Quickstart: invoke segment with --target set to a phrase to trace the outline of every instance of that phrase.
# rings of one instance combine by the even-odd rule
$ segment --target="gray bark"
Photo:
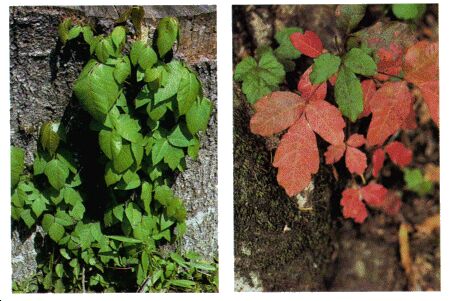
[[[72,96],[72,86],[87,59],[86,53],[63,49],[58,41],[57,27],[64,17],[72,17],[93,22],[107,31],[113,27],[114,21],[125,8],[109,6],[97,7],[86,6],[82,7],[10,7],[10,87],[11,101],[10,108],[11,144],[26,149],[26,164],[30,165],[37,147],[38,131],[41,124],[49,120],[58,121],[67,115],[75,115],[82,110]],[[217,130],[216,110],[214,110],[208,129],[201,139],[202,143],[198,161],[188,161],[186,172],[178,176],[174,189],[178,195],[184,199],[188,214],[187,220],[188,228],[182,244],[183,250],[191,250],[199,252],[205,257],[217,256]],[[204,88],[204,94],[216,104],[216,41],[215,6],[180,6],[174,7],[154,6],[145,8],[145,22],[152,34],[159,18],[169,15],[178,17],[181,25],[181,40],[177,50],[177,57],[184,59],[191,68],[197,71]],[[36,232],[30,233],[14,222],[12,237],[12,248],[13,280],[22,280],[36,272]]]

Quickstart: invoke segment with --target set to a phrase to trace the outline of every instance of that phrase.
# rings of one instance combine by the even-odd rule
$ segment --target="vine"
[[[186,210],[181,199],[174,195],[171,187],[175,173],[183,171],[186,167],[185,156],[197,157],[200,145],[199,133],[206,130],[213,105],[203,94],[201,84],[196,74],[181,61],[172,58],[173,46],[178,39],[180,30],[178,20],[171,17],[164,18],[159,22],[153,44],[147,42],[146,30],[139,19],[140,8],[134,6],[119,22],[124,22],[130,15],[137,30],[137,39],[123,26],[116,26],[109,35],[96,35],[90,26],[74,25],[72,19],[65,19],[58,28],[61,42],[68,48],[86,42],[91,56],[73,86],[74,95],[92,118],[89,128],[97,134],[101,153],[98,160],[104,169],[104,184],[106,188],[106,195],[89,195],[80,172],[83,167],[75,157],[66,138],[66,130],[61,123],[48,122],[41,127],[38,151],[34,159],[32,176],[24,172],[24,150],[15,147],[11,148],[12,206],[12,219],[25,223],[30,228],[39,225],[46,234],[37,276],[39,290],[59,292],[114,291],[137,291],[142,292],[176,290],[195,291],[217,291],[217,264],[206,262],[194,253],[180,255],[178,251],[161,251],[161,247],[179,240],[185,232]],[[97,202],[101,212],[91,212],[88,202]]]

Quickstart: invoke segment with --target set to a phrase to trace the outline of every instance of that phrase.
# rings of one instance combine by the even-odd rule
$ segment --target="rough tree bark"
[[[72,94],[72,86],[87,59],[86,52],[66,51],[58,41],[57,27],[63,18],[71,16],[93,22],[101,30],[106,31],[112,28],[116,19],[127,7],[101,6],[103,7],[83,6],[79,7],[10,7],[10,82],[11,103],[10,112],[11,144],[26,149],[26,164],[31,164],[37,145],[38,131],[41,124],[46,121],[53,120],[69,119],[78,114],[84,114]],[[185,200],[188,213],[187,222],[188,230],[182,242],[182,249],[200,252],[206,258],[217,256],[217,128],[216,110],[214,109],[207,131],[202,137],[202,145],[198,161],[187,161],[187,171],[177,177],[174,189],[178,196]],[[205,95],[216,104],[216,15],[214,6],[154,6],[145,8],[145,22],[152,34],[158,19],[169,15],[178,17],[181,25],[181,39],[176,56],[182,59],[198,73],[203,85]],[[39,241],[37,232],[30,232],[13,222],[12,229],[12,246],[13,280],[24,280],[36,271],[36,258]]]

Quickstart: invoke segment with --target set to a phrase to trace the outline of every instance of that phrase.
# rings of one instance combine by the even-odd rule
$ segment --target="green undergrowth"
[[[177,19],[168,17],[160,21],[153,40],[149,41],[145,35],[135,36],[124,26],[116,26],[109,35],[96,35],[91,27],[73,24],[71,19],[63,20],[58,30],[61,42],[75,52],[78,45],[88,44],[91,57],[73,86],[74,95],[91,117],[89,128],[98,138],[99,149],[94,147],[89,155],[99,163],[103,177],[92,183],[92,178],[86,179],[84,170],[91,170],[94,166],[84,166],[72,149],[65,126],[57,122],[47,122],[41,128],[39,145],[31,170],[24,168],[24,149],[11,147],[11,170],[12,218],[30,228],[41,227],[46,234],[38,251],[38,271],[28,283],[13,283],[13,292],[159,292],[171,291],[216,292],[218,285],[218,267],[216,261],[208,262],[195,253],[183,253],[172,248],[185,232],[186,210],[182,200],[175,196],[171,188],[176,173],[183,172],[186,167],[186,155],[196,159],[200,145],[199,133],[206,130],[210,116],[212,104],[203,94],[198,76],[180,60],[173,59],[173,47],[179,38],[179,24]],[[139,25],[139,33],[146,32],[137,16],[142,9],[134,7],[130,12],[134,26]]]

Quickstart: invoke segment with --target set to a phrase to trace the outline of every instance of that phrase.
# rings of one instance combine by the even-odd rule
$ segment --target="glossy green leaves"
[[[271,52],[265,52],[258,62],[252,57],[248,57],[241,61],[236,67],[234,75],[234,80],[238,81],[242,81],[242,92],[247,96],[247,101],[253,104],[259,99],[273,91],[277,90],[280,83],[284,80],[285,74],[284,67]]]
[[[178,91],[177,98],[178,109],[179,115],[184,115],[190,109],[200,92],[200,83],[195,75],[191,72],[185,72],[181,79],[180,84]]]
[[[204,99],[199,99],[195,102],[194,102],[192,106],[186,114],[186,121],[188,130],[194,135],[200,131],[205,131],[208,125],[208,121],[209,121],[212,109],[212,103],[206,98],[202,98]]]
[[[69,174],[69,170],[66,165],[65,165],[60,161],[56,159],[54,159],[48,163],[45,168],[44,172],[48,179],[51,186],[58,190],[59,190],[64,187],[67,178],[68,178]]]
[[[336,101],[342,114],[347,117],[353,122],[357,119],[359,115],[363,110],[363,96],[361,84],[359,80],[353,72],[344,66],[339,69],[334,91]]]
[[[313,71],[311,72],[310,77],[311,83],[315,84],[319,84],[324,82],[338,71],[338,69],[341,63],[341,59],[337,56],[333,55],[329,53],[325,53],[314,59]]]
[[[117,99],[119,94],[119,88],[113,74],[115,69],[114,67],[98,63],[94,60],[90,60],[84,68],[76,82],[73,89],[76,96],[80,101],[84,109],[90,113],[93,118],[101,122],[105,119],[107,114]]]
[[[358,48],[353,48],[344,56],[343,61],[344,65],[351,71],[357,74],[368,76],[372,76],[376,74],[377,68],[376,64],[372,58],[362,50]]]
[[[59,145],[62,136],[64,136],[62,128],[60,131],[60,123],[57,123],[47,122],[42,125],[40,132],[40,140],[42,148],[46,151],[52,156],[54,155]]]
[[[160,57],[164,57],[166,53],[168,53],[172,48],[175,42],[179,37],[179,24],[177,19],[172,17],[164,17],[159,23],[157,29],[157,39],[156,43],[158,48],[158,52]]]

